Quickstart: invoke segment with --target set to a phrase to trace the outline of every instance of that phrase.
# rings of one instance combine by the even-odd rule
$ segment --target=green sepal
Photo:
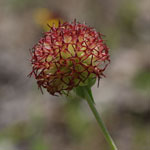
[[[87,96],[89,98],[90,96],[91,101],[95,104],[93,96],[92,91],[90,86],[79,86],[73,89],[73,90],[77,96],[78,96],[84,99],[87,99]]]
[[[96,78],[89,78],[88,81],[88,85],[86,85],[90,88],[95,84],[96,80]]]
[[[85,97],[85,91],[84,90],[85,86],[79,86],[73,89],[73,90],[77,96],[78,96],[84,99]]]
[[[92,92],[91,88],[87,86],[79,86],[73,89],[73,90],[77,96],[78,96],[84,99],[87,99],[87,97],[90,97],[91,101],[95,104]]]
[[[95,104],[93,96],[92,91],[90,87],[85,87],[84,90],[86,100],[88,96],[90,97],[91,101]]]
[[[96,78],[91,78],[87,79],[87,83],[89,84],[83,86],[79,86],[73,89],[73,90],[75,93],[77,95],[84,99],[87,99],[87,97],[91,97],[90,98],[93,103],[95,103],[94,100],[91,88],[95,83],[96,82]]]

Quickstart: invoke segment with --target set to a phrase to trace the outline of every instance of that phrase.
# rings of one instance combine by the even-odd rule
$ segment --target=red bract
[[[31,52],[32,57],[31,61],[32,65],[32,71],[30,75],[34,74],[35,78],[37,81],[38,86],[42,89],[41,87],[46,88],[48,92],[54,95],[57,93],[62,94],[67,93],[75,87],[79,86],[83,86],[87,84],[87,80],[90,78],[96,78],[100,79],[103,73],[109,62],[108,48],[104,42],[100,33],[96,32],[93,28],[89,27],[84,24],[80,24],[75,21],[71,23],[66,22],[62,24],[60,22],[58,28],[54,27],[50,27],[50,31],[45,33],[43,37],[39,41],[33,48]]]

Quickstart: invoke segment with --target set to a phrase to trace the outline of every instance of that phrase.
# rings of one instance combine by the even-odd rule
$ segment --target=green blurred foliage
[[[46,143],[46,142],[42,136],[38,136],[32,141],[31,150],[51,150],[50,145]]]
[[[18,12],[22,12],[27,10],[28,9],[29,10],[34,8],[39,5],[42,5],[42,1],[40,0],[9,0],[5,1],[8,2],[8,7],[9,5],[11,9],[12,8],[15,13],[15,11]]]
[[[149,93],[150,89],[150,71],[148,70],[143,70],[139,72],[138,72],[134,78],[133,81],[133,85],[134,83],[135,87],[141,90],[148,91]]]
[[[11,138],[15,143],[19,143],[19,142],[28,140],[32,135],[33,133],[31,129],[28,124],[21,122],[23,123],[19,122],[21,123],[17,123],[16,125],[13,125],[7,128],[2,131],[1,130],[0,137],[3,138]]]
[[[133,45],[133,41],[134,43],[137,39],[137,35],[135,25],[136,19],[138,16],[138,7],[135,1],[136,0],[127,0],[119,3],[119,7],[117,11],[117,13],[114,19],[114,22],[110,24],[102,25],[102,31],[107,35],[105,39],[106,39],[106,43],[108,44],[111,49],[115,50],[115,48],[117,48],[123,45],[124,46],[126,46]]]
[[[134,129],[134,135],[135,135],[133,139],[134,143],[132,149],[134,150],[138,149],[141,150],[145,150],[149,149],[149,145],[148,147],[149,143],[150,135],[149,124],[145,124],[144,128],[142,122],[141,124],[137,124],[135,128]]]
[[[123,4],[122,2],[118,13],[118,23],[119,27],[122,31],[123,32],[130,35],[127,36],[135,35],[135,31],[134,26],[135,20],[137,16],[137,9],[136,2],[133,0],[126,0],[128,1],[123,1]]]
[[[45,139],[46,139],[44,133],[45,126],[44,123],[44,118],[33,116],[33,118],[28,123],[26,122],[19,122],[13,125],[9,126],[2,130],[1,129],[0,136],[0,141],[9,139],[13,142],[15,146],[19,145],[23,145],[24,142],[26,146],[31,148],[31,150],[50,150],[50,139],[48,139],[48,143]]]
[[[66,121],[71,132],[74,140],[79,142],[80,141],[84,138],[85,138],[87,132],[90,128],[90,126],[88,120],[85,115],[81,109],[81,99],[78,97],[69,97],[68,103],[67,103],[65,107],[65,111]]]

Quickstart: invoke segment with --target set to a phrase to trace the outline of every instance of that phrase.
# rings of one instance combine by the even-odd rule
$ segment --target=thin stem
[[[115,144],[109,133],[104,124],[100,116],[99,117],[99,113],[98,113],[94,104],[91,99],[91,98],[87,92],[85,93],[87,93],[86,98],[87,101],[89,106],[93,113],[98,123],[101,128],[104,135],[107,141],[112,149],[113,150],[118,150],[118,149]]]

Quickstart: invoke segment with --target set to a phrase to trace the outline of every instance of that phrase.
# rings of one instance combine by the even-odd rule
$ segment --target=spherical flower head
[[[45,33],[43,37],[39,41],[32,49],[31,53],[32,57],[31,59],[32,67],[32,71],[30,75],[34,74],[35,78],[40,89],[46,88],[49,93],[56,96],[57,93],[62,94],[66,93],[66,94],[74,88],[80,86],[87,86],[89,79],[94,79],[98,78],[99,79],[104,75],[103,73],[109,63],[109,56],[108,52],[109,50],[102,38],[102,34],[98,33],[93,28],[86,26],[88,25],[77,23],[75,19],[74,22],[70,23],[66,22],[62,24],[60,22],[58,27],[50,27],[50,31]]]

